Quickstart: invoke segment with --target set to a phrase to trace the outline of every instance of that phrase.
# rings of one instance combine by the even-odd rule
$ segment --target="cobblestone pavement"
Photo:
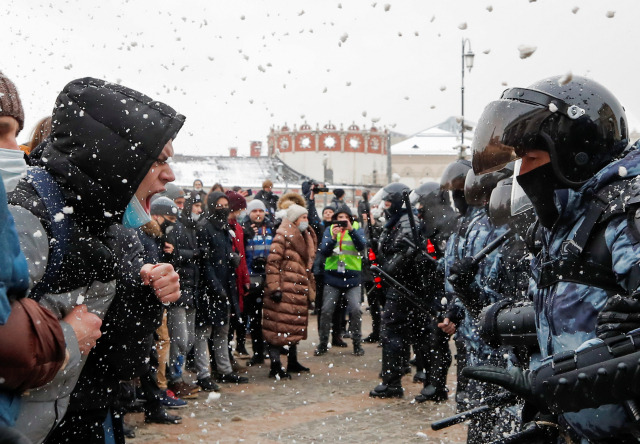
[[[238,360],[243,367],[242,371],[251,381],[246,385],[221,384],[221,397],[215,400],[207,393],[201,392],[198,399],[191,400],[186,408],[170,411],[183,417],[180,425],[149,425],[144,423],[142,414],[130,414],[124,419],[128,424],[136,426],[136,438],[127,441],[131,443],[171,443],[175,442],[196,443],[327,443],[338,442],[353,443],[398,442],[445,443],[464,443],[466,436],[465,425],[459,425],[437,432],[430,430],[430,422],[456,413],[452,395],[447,402],[439,404],[430,403],[418,404],[411,402],[421,389],[421,384],[413,384],[411,374],[404,377],[405,399],[382,400],[369,398],[368,392],[379,383],[381,349],[374,344],[364,344],[366,355],[358,357],[351,354],[352,349],[350,339],[345,339],[350,348],[332,348],[325,356],[317,357],[312,355],[317,341],[316,316],[310,316],[310,337],[298,346],[300,362],[311,369],[311,374],[293,375],[292,380],[278,381],[268,378],[269,364],[257,367],[244,368],[246,361]],[[455,386],[455,366],[451,367],[448,384],[453,395]],[[363,328],[366,336],[371,328],[370,319],[366,313],[363,317]]]

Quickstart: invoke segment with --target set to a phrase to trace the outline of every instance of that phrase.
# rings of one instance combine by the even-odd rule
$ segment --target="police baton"
[[[508,230],[491,242],[481,250],[473,256],[473,263],[477,264],[481,261],[487,256],[503,244],[506,240],[510,238],[513,233],[512,229],[508,229]]]
[[[473,265],[478,265],[484,258],[503,244],[512,234],[512,231],[513,230],[509,229],[505,232],[499,236],[487,245],[477,253],[471,257]],[[456,282],[459,278],[458,273],[454,273],[449,275],[447,279],[451,284],[455,286]],[[475,317],[479,312],[479,310],[475,310],[476,312]],[[467,306],[467,304],[463,301],[464,305]]]
[[[413,212],[411,207],[409,195],[408,191],[402,191],[403,201],[405,206],[408,213],[408,216],[411,229],[415,245],[417,246],[421,246],[422,242],[419,234],[417,228]]]
[[[423,305],[419,303],[420,298],[407,288],[391,276],[376,265],[372,265],[370,268],[372,272],[376,274],[382,278],[389,285],[400,291],[417,309],[423,313],[428,315],[436,320],[438,319],[437,314],[433,312],[433,311],[423,307]]]
[[[497,407],[507,406],[516,404],[517,400],[516,396],[510,393],[502,393],[485,399],[485,404],[484,404],[477,407],[457,414],[432,423],[431,426],[432,430],[437,431],[463,422]]]
[[[501,439],[491,442],[491,444],[507,444],[538,443],[542,442],[547,443],[556,443],[558,425],[550,422],[533,422],[526,425],[524,430]]]

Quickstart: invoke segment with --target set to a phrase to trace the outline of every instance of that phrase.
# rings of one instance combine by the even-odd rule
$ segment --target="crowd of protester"
[[[505,94],[485,109],[486,121],[499,122],[505,144],[481,130],[474,139],[474,164],[461,158],[447,166],[439,183],[426,181],[414,190],[401,183],[390,183],[370,198],[366,190],[355,208],[348,207],[343,189],[334,188],[332,201],[318,213],[315,198],[329,189],[310,179],[300,185],[300,191],[277,195],[268,179],[252,199],[249,191],[195,180],[190,188],[175,186],[170,161],[185,117],[167,105],[126,87],[90,77],[71,81],[59,93],[51,115],[40,120],[25,145],[17,144],[26,119],[15,83],[0,73],[0,432],[1,443],[121,443],[134,433],[123,420],[127,412],[143,412],[147,423],[178,424],[183,419],[174,412],[203,392],[219,392],[224,384],[250,384],[245,367],[264,368],[264,376],[281,380],[312,371],[298,360],[298,344],[308,338],[310,315],[317,316],[319,338],[313,355],[322,356],[351,340],[354,361],[365,354],[363,343],[380,344],[382,382],[368,394],[374,398],[403,398],[402,378],[416,365],[413,381],[424,385],[414,402],[441,402],[448,399],[447,375],[452,361],[449,339],[455,335],[457,368],[456,405],[465,415],[443,421],[450,425],[469,419],[467,442],[521,442],[520,437],[541,437],[544,442],[637,442],[637,407],[639,362],[636,352],[640,240],[637,146],[629,143],[624,109],[603,86],[578,77],[565,88],[555,77]],[[362,338],[362,307],[366,298],[372,321],[371,334]],[[579,105],[571,105],[575,91],[586,94]],[[519,134],[536,122],[539,133]],[[635,375],[628,391],[625,374]],[[601,119],[602,109],[616,118]],[[556,146],[571,154],[560,158]],[[502,125],[512,118],[513,129]]]
[[[311,370],[297,360],[297,345],[308,336],[309,314],[317,314],[321,341],[316,354],[326,353],[329,346],[345,347],[343,336],[352,338],[355,356],[364,354],[361,337],[362,259],[368,241],[344,200],[344,190],[335,189],[333,201],[318,215],[314,204],[319,185],[311,180],[302,184],[302,193],[275,194],[268,179],[252,199],[239,186],[228,190],[216,183],[207,190],[199,178],[188,188],[177,187],[169,162],[174,153],[173,142],[186,118],[170,107],[133,90],[93,78],[73,80],[59,94],[52,114],[37,123],[30,140],[21,145],[16,142],[24,127],[24,113],[17,88],[11,80],[0,74],[0,244],[1,248],[0,347],[3,362],[15,358],[15,364],[3,364],[0,397],[0,434],[13,442],[120,442],[136,433],[122,420],[127,412],[143,411],[147,423],[178,424],[182,418],[174,413],[203,391],[221,391],[220,383],[248,384],[241,367],[269,364],[268,377],[280,379]],[[245,340],[251,338],[250,354]]]

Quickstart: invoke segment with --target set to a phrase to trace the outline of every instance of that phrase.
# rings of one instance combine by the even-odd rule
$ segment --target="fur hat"
[[[278,202],[277,207],[279,210],[288,208],[289,202],[294,203],[300,206],[305,207],[306,203],[303,196],[295,192],[290,192],[281,196]]]
[[[305,207],[292,203],[294,204],[290,204],[286,210],[286,218],[290,221],[294,223],[295,223],[298,218],[303,215],[308,213],[307,209]]]
[[[265,211],[266,213],[266,207],[264,203],[259,199],[252,199],[247,205],[247,212],[250,213],[255,210],[259,209]]]
[[[18,121],[19,127],[18,133],[24,128],[24,112],[20,97],[14,83],[0,72],[0,116],[9,116],[14,118]]]
[[[241,210],[247,208],[247,203],[245,198],[240,194],[234,191],[229,190],[225,193],[228,199],[230,211],[236,211]]]

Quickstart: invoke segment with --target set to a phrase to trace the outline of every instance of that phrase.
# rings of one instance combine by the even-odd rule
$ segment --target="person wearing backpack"
[[[101,334],[101,322],[116,292],[116,262],[121,259],[115,256],[106,239],[110,226],[121,224],[132,228],[148,221],[149,199],[175,178],[166,161],[173,155],[172,143],[184,121],[184,117],[168,106],[131,89],[94,78],[81,78],[68,83],[58,96],[52,115],[52,132],[30,159],[32,166],[9,197],[10,209],[15,220],[21,246],[29,265],[30,278],[34,285],[28,296],[55,313],[64,334],[68,363],[49,384],[25,394],[16,427],[36,443],[42,443],[64,416],[69,403],[69,398],[89,353]],[[170,264],[145,264],[138,272],[138,280],[154,289],[158,303],[171,303],[179,297],[179,278]]]

